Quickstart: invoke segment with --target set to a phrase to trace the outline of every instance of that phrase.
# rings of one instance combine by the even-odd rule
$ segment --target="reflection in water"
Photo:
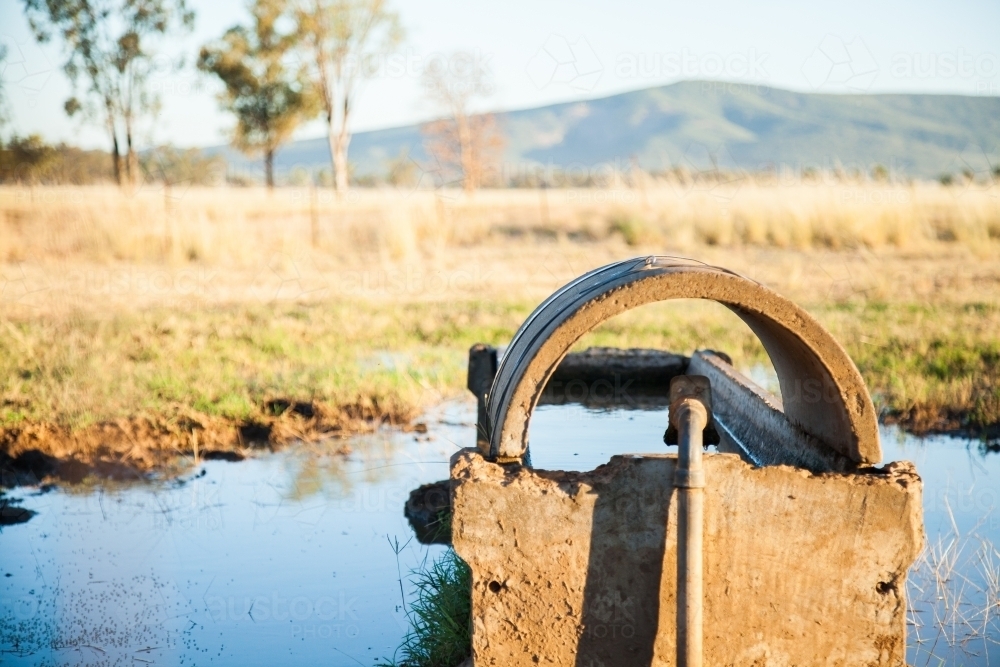
[[[400,442],[383,434],[357,436],[352,439],[352,458],[331,454],[322,444],[302,443],[284,457],[283,461],[290,480],[286,498],[291,501],[303,502],[314,496],[336,499],[342,499],[350,496],[360,489],[376,486],[393,477],[396,459],[400,453]]]
[[[237,463],[206,461],[180,481],[24,495],[23,504],[38,513],[29,523],[0,532],[0,663],[20,665],[232,664],[268,666],[287,663],[357,665],[391,656],[406,629],[396,565],[405,573],[441,548],[411,544],[396,556],[386,536],[407,542],[410,530],[401,510],[411,488],[446,476],[450,454],[474,432],[468,404],[446,406],[432,418],[430,435],[383,433],[352,440],[351,456],[326,455],[323,446],[303,446]]]
[[[428,417],[429,434],[382,433],[353,440],[350,457],[327,455],[322,446],[302,446],[238,463],[207,461],[180,482],[35,494],[19,493],[23,507],[39,513],[27,523],[3,529],[0,540],[0,661],[11,664],[300,664],[368,665],[391,655],[407,628],[397,571],[406,572],[442,549],[411,542],[397,557],[385,537],[406,543],[412,533],[402,510],[412,488],[446,478],[450,453],[474,442],[474,403],[449,404]],[[925,481],[925,517],[930,548],[910,577],[909,663],[986,665],[999,637],[1000,513],[1000,455],[985,455],[978,443],[946,438],[916,439],[887,428],[883,432],[886,460],[913,459]],[[532,452],[536,467],[555,469],[590,470],[617,453],[661,451],[666,411],[592,411],[573,405],[541,408],[532,423]]]
[[[0,527],[5,526],[11,526],[27,522],[36,514],[32,511],[20,506],[20,500],[6,498],[0,491]]]

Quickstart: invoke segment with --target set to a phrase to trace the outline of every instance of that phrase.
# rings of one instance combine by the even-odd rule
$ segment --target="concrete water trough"
[[[558,291],[535,310],[504,351],[478,345],[470,351],[469,386],[480,402],[477,444],[453,456],[449,497],[437,490],[438,516],[450,511],[450,531],[437,539],[450,542],[472,570],[472,656],[474,665],[904,665],[906,640],[905,575],[924,545],[920,478],[910,462],[882,464],[875,410],[859,372],[839,344],[808,313],[758,283],[724,270],[674,258],[650,257],[613,264],[585,275]],[[662,352],[597,349],[566,354],[583,335],[610,317],[644,304],[674,298],[708,298],[727,306],[757,334],[776,371],[781,396],[774,396],[739,373],[724,354],[703,349],[687,357]],[[665,439],[679,444],[678,453],[663,453],[662,443],[635,442],[635,455],[617,456],[591,472],[550,471],[531,468],[528,427],[532,411],[540,403],[616,401],[616,383],[630,382],[628,399],[664,409]],[[570,392],[574,381],[603,391]]]

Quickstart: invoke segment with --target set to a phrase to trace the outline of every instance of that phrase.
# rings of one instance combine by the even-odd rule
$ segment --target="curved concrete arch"
[[[679,298],[709,299],[723,304],[743,320],[760,339],[777,373],[786,417],[797,427],[858,464],[877,463],[881,458],[876,412],[860,373],[843,348],[816,320],[794,303],[758,283],[721,268],[670,257],[653,256],[614,263],[587,273],[558,290],[537,308],[516,333],[501,362],[488,397],[490,454],[494,457],[517,458],[526,452],[529,418],[549,378],[574,343],[599,324],[620,313],[648,303]]]

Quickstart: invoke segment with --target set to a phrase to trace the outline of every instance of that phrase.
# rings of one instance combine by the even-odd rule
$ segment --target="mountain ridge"
[[[589,99],[495,113],[507,136],[504,171],[508,176],[548,167],[556,169],[597,170],[610,166],[625,169],[634,162],[651,171],[680,167],[696,170],[712,168],[754,170],[788,168],[795,170],[844,168],[867,171],[877,164],[902,175],[927,179],[967,169],[977,174],[995,169],[1000,151],[1000,97],[907,93],[852,94],[804,93],[766,86],[706,81],[686,81]],[[355,133],[348,153],[356,175],[381,176],[388,171],[393,160],[409,158],[420,164],[426,161],[419,124]],[[276,155],[278,173],[329,168],[326,137],[291,142]],[[256,163],[225,147],[212,147],[205,152],[223,152],[236,169],[257,170]]]

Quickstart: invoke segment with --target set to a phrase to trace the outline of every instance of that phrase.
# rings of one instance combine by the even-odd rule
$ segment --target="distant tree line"
[[[39,135],[25,137],[14,136],[8,141],[0,143],[0,184],[64,184],[85,185],[104,182],[113,182],[114,176],[105,151],[85,150],[64,144],[52,145],[45,143]]]
[[[118,176],[104,151],[82,149],[64,143],[48,144],[38,135],[20,137],[15,135],[5,142],[0,141],[0,183],[28,185],[87,185],[116,182]],[[198,149],[181,149],[165,146],[138,153],[135,157],[135,184],[158,183],[200,185],[214,185],[223,181],[226,165],[222,156],[208,156]]]
[[[384,0],[248,0],[249,21],[235,25],[199,50],[196,68],[223,84],[218,97],[220,106],[235,117],[231,144],[248,155],[263,157],[266,184],[274,186],[274,155],[304,122],[321,117],[328,137],[332,182],[338,192],[346,190],[352,180],[348,156],[352,122],[364,80],[377,74],[386,56],[401,44],[405,35],[397,15]],[[150,83],[155,61],[161,64],[166,41],[193,28],[195,16],[185,0],[22,0],[30,26],[38,42],[59,41],[64,53],[63,69],[74,88],[64,110],[104,128],[108,143],[108,168],[92,172],[100,179],[110,169],[110,178],[123,186],[134,186],[150,174],[137,141],[141,121],[157,115],[161,100]],[[492,72],[469,54],[458,53],[426,63],[423,74],[424,91],[444,115],[424,128],[425,150],[432,160],[419,171],[432,174],[437,184],[458,185],[469,191],[498,181],[495,173],[505,141],[493,114],[473,113],[472,106],[492,92]],[[6,171],[3,179],[50,179],[57,165],[73,154],[67,146],[42,147],[41,139],[12,137],[4,159],[27,160]],[[388,181],[409,179],[412,171],[406,164],[391,166]]]

